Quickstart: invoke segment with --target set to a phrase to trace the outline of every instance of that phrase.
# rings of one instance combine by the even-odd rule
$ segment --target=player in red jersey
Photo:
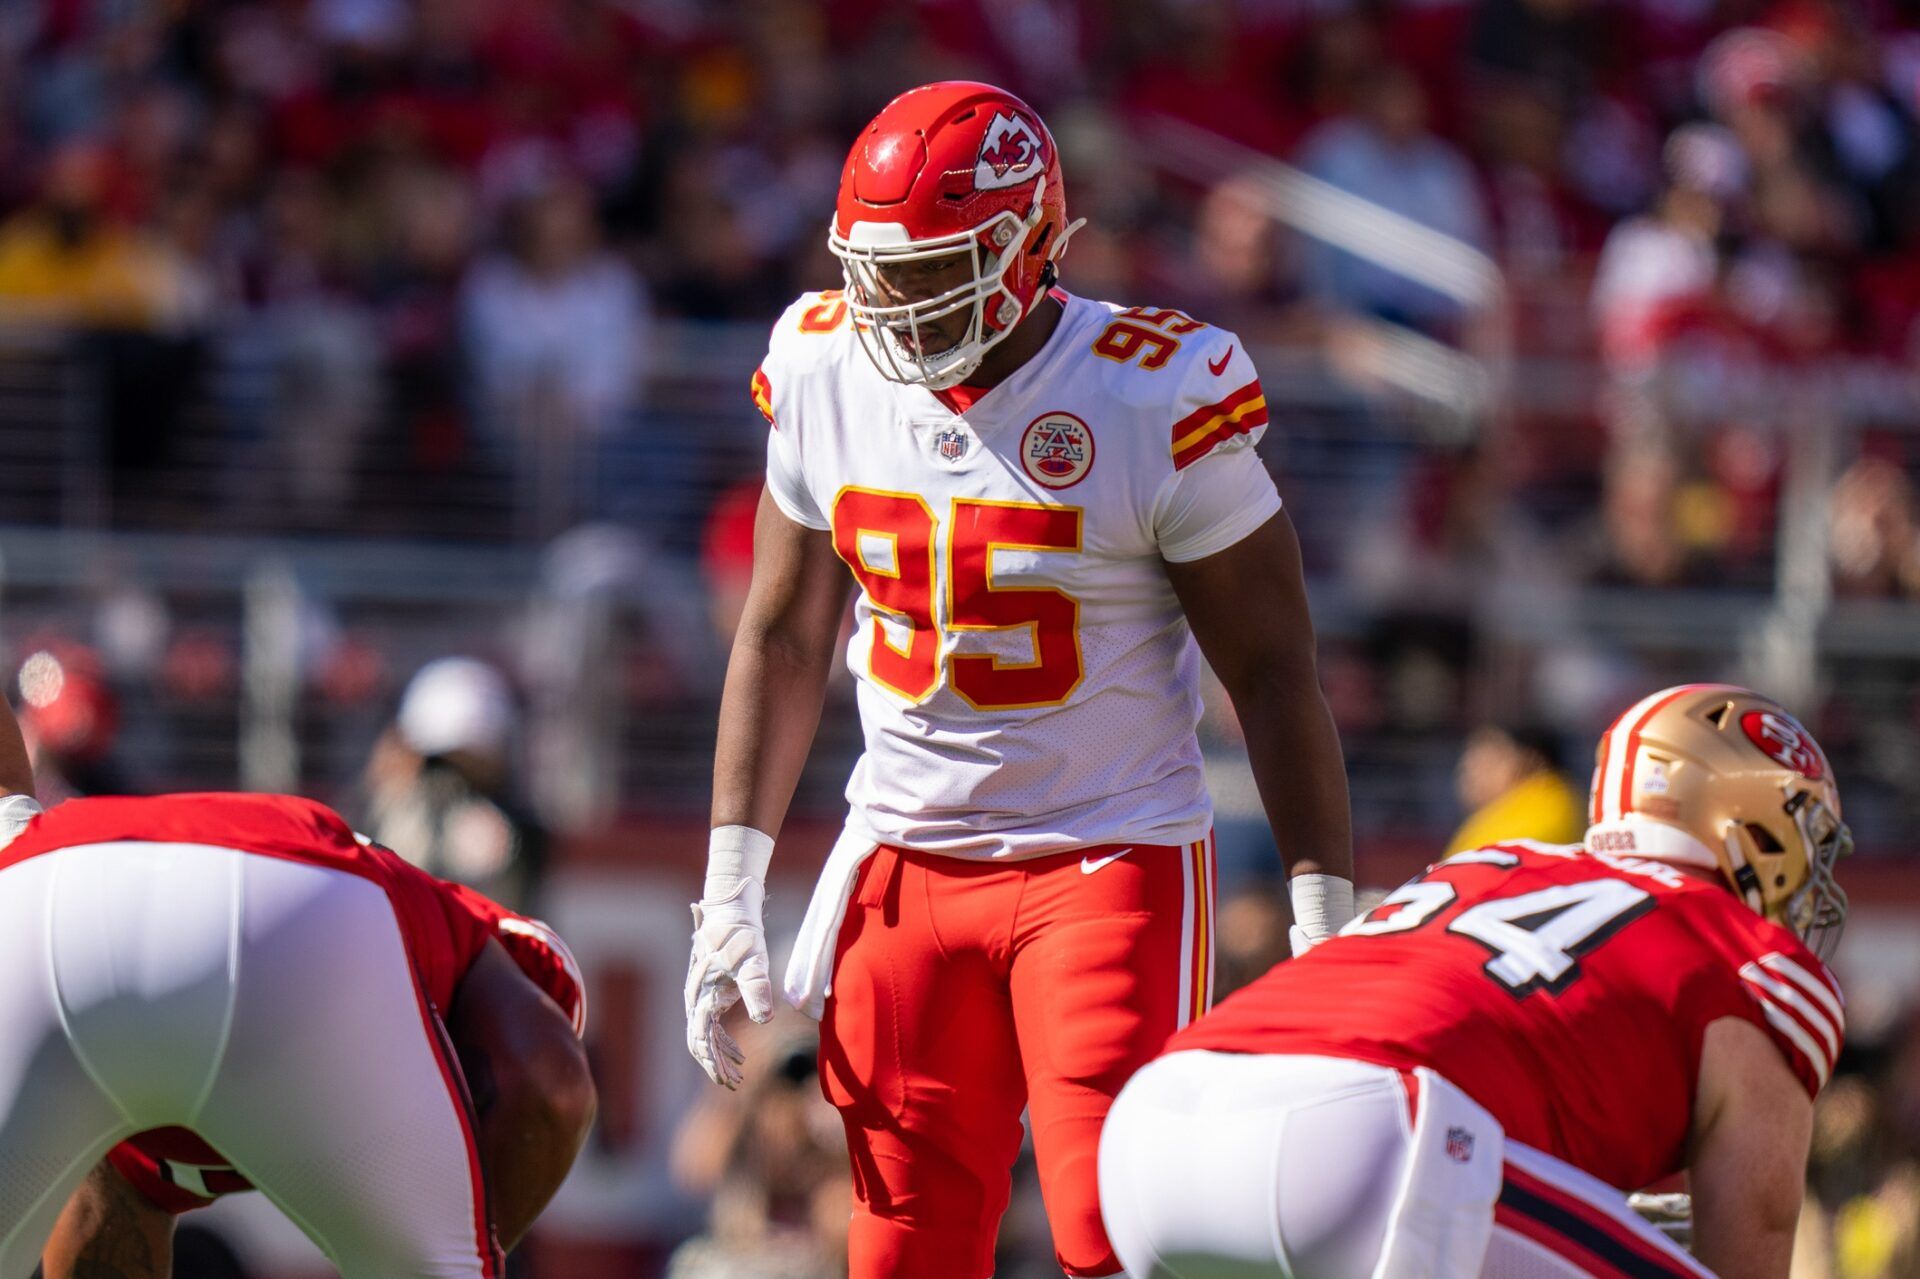
[[[1851,845],[1826,759],[1808,732],[1777,704],[1736,686],[1694,685],[1657,692],[1630,709],[1601,740],[1585,846],[1495,845],[1435,864],[1304,959],[1282,964],[1177,1037],[1118,1099],[1101,1142],[1102,1205],[1129,1275],[1420,1276],[1721,1276],[1770,1279],[1787,1275],[1805,1173],[1812,1100],[1832,1070],[1844,1035],[1842,996],[1822,960],[1845,914],[1831,870]],[[1686,1256],[1626,1208],[1626,1193],[1685,1170],[1691,1175],[1696,1257]]]
[[[74,800],[34,817],[0,847],[0,1105],[0,1279],[26,1279],[45,1250],[45,1279],[104,1273],[157,1279],[168,1272],[173,1214],[256,1185],[314,1239],[347,1279],[500,1275],[502,1254],[533,1222],[574,1160],[592,1117],[595,1096],[579,1039],[585,1011],[578,970],[556,934],[465,889],[439,881],[352,832],[331,809],[291,796],[209,795]]]
[[[802,296],[776,325],[752,395],[771,426],[750,593],[732,651],[718,727],[709,865],[686,989],[690,1050],[716,1083],[739,1081],[739,1052],[719,1019],[737,1001],[764,1020],[774,999],[761,911],[765,869],[817,724],[851,585],[859,588],[846,660],[855,675],[866,749],[848,785],[848,822],[814,894],[785,983],[788,999],[822,1020],[821,1084],[847,1126],[857,1199],[849,1246],[852,1279],[986,1279],[1027,1111],[1057,1258],[1069,1276],[1112,1276],[1119,1268],[1101,1224],[1094,1171],[1099,1127],[1114,1094],[1175,1030],[1210,1003],[1212,816],[1196,737],[1203,652],[1232,699],[1291,880],[1301,943],[1329,935],[1352,913],[1350,847],[1343,761],[1317,678],[1297,541],[1255,444],[1269,418],[1252,359],[1237,336],[1172,309],[1118,305],[1072,295],[1056,279],[1072,223],[1055,142],[1030,106],[992,85],[946,81],[901,94],[861,133],[846,161],[828,245],[842,263],[846,289]]]

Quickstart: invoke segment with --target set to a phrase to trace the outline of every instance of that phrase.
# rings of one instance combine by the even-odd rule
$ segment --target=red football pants
[[[850,1235],[850,1279],[987,1279],[1022,1137],[1021,1111],[1029,1110],[1043,1196],[1060,1265],[1071,1276],[1117,1276],[1122,1269],[1101,1224],[1097,1180],[1098,1137],[1112,1100],[1134,1072],[1156,1054],[1170,1035],[1208,1007],[1212,977],[1212,838],[1182,847],[1109,845],[1015,863],[974,862],[883,847],[863,866],[844,920],[822,1029],[820,1074],[825,1095],[842,1113],[849,1140],[856,1200]]]

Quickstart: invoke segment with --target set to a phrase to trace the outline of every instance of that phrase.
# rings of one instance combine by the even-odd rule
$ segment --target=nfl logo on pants
[[[1474,1137],[1471,1131],[1459,1126],[1450,1126],[1446,1134],[1446,1154],[1454,1162],[1464,1164],[1470,1161],[1474,1147]]]

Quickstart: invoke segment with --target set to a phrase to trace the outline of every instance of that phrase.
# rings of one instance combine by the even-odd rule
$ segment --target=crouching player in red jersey
[[[1102,1210],[1128,1275],[1333,1277],[1786,1276],[1804,1181],[1813,1097],[1828,1078],[1843,1039],[1842,998],[1823,961],[1845,912],[1831,869],[1851,845],[1825,758],[1809,734],[1779,705],[1738,687],[1697,684],[1658,692],[1627,711],[1601,741],[1585,846],[1494,845],[1434,865],[1303,959],[1281,965],[1172,1040],[1119,1096],[1101,1139]],[[1685,1170],[1691,1174],[1696,1255],[1689,1258],[1627,1209],[1626,1192]]]
[[[424,873],[354,833],[332,810],[301,798],[249,795],[76,799],[20,824],[0,821],[0,1107],[0,1279],[26,1279],[45,1250],[45,1279],[162,1279],[169,1273],[173,1214],[256,1185],[317,1243],[346,1279],[491,1278],[570,1169],[592,1119],[595,1095],[578,1035],[585,1021],[581,979],[570,955],[552,930]]]

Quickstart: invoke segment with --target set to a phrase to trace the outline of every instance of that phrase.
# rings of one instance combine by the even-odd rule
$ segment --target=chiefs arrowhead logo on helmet
[[[996,113],[984,136],[976,163],[975,186],[978,191],[1012,187],[1031,180],[1037,173],[1037,165],[1042,156],[1042,144],[1034,128],[1018,115]]]
[[[1769,711],[1752,710],[1741,718],[1741,727],[1753,744],[1774,761],[1811,780],[1819,781],[1827,775],[1823,756],[1809,733],[1795,721],[1785,715]]]

